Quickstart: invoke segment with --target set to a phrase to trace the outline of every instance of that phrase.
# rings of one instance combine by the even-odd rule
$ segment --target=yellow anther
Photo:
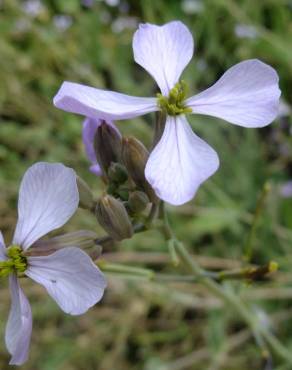
[[[277,272],[277,271],[279,267],[278,263],[274,261],[271,261],[269,264],[269,272],[272,273]]]
[[[22,254],[22,250],[19,246],[15,245],[11,246],[7,249],[7,255],[8,259],[5,261],[1,261],[0,264],[0,277],[6,277],[10,274],[14,272],[20,272],[20,273],[24,272],[27,268],[27,260]]]
[[[168,97],[164,96],[161,94],[157,94],[158,104],[162,111],[163,111],[167,114],[173,116],[181,114],[191,113],[192,112],[191,108],[185,106],[184,103],[187,93],[187,86],[185,82],[184,81],[180,81],[170,90],[169,95]]]

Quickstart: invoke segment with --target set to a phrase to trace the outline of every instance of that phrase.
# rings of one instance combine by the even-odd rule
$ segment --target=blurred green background
[[[8,243],[15,225],[18,187],[22,176],[29,165],[40,160],[61,162],[74,168],[92,187],[97,195],[102,191],[101,181],[89,172],[81,137],[81,117],[59,111],[52,104],[52,99],[64,79],[141,96],[153,96],[157,88],[149,75],[134,63],[131,44],[133,33],[139,22],[163,23],[176,18],[186,23],[196,39],[196,54],[184,73],[192,94],[211,85],[227,68],[244,59],[258,58],[274,67],[279,72],[282,97],[279,119],[264,129],[243,129],[205,116],[193,116],[189,118],[195,131],[218,151],[221,161],[220,170],[202,186],[194,200],[184,206],[176,208],[169,207],[171,222],[179,237],[183,239],[204,267],[217,270],[235,268],[242,262],[245,243],[249,234],[257,200],[266,182],[270,182],[271,190],[266,200],[253,241],[254,252],[253,263],[263,264],[273,259],[281,264],[279,273],[270,281],[252,284],[228,283],[252,306],[261,323],[273,330],[287,348],[292,348],[292,244],[292,162],[291,151],[292,57],[292,0],[140,0],[30,0],[24,1],[0,0],[0,227]],[[164,284],[129,281],[109,276],[109,285],[103,301],[83,316],[76,318],[64,315],[43,289],[32,282],[26,281],[23,286],[33,306],[34,322],[30,359],[22,368],[32,370],[181,370],[233,370],[264,369],[259,350],[244,323],[231,311],[199,285]],[[151,231],[124,242],[107,251],[115,262],[146,266],[162,272],[172,271],[166,245],[158,233]],[[117,123],[123,134],[134,134],[146,144],[150,144],[154,116],[150,115],[132,121]],[[10,302],[6,282],[1,282],[0,313],[1,317],[0,368],[7,369],[9,358],[4,343],[4,330]],[[103,234],[92,215],[80,210],[63,230],[69,231],[85,228]],[[291,368],[275,359],[273,369],[282,370]]]

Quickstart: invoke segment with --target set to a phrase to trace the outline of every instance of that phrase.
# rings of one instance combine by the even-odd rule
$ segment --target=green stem
[[[151,280],[155,274],[152,270],[148,269],[135,267],[124,265],[110,263],[100,260],[97,264],[103,272],[108,272],[122,274],[135,275],[135,276],[139,275]]]
[[[111,242],[115,241],[111,236],[107,235],[106,236],[99,238],[95,239],[94,242],[97,245],[101,245],[101,246],[109,242]],[[148,230],[148,228],[143,224],[139,224],[134,226],[134,233],[138,233],[141,232]]]
[[[162,111],[158,111],[156,114],[155,124],[154,135],[153,139],[152,148],[156,147],[155,146],[159,141],[161,137],[165,126],[166,116]]]
[[[157,203],[152,203],[150,211],[145,221],[145,225],[146,229],[150,229],[153,222],[156,216],[158,205]]]
[[[258,323],[254,315],[238,297],[230,291],[227,291],[221,286],[205,274],[204,271],[194,260],[183,244],[175,238],[173,231],[170,227],[167,215],[163,205],[160,208],[160,216],[164,222],[163,226],[164,230],[163,233],[167,240],[171,237],[175,242],[177,252],[183,262],[192,272],[195,278],[211,292],[225,303],[233,308],[246,322],[253,332],[255,338],[265,354],[268,352],[266,345],[267,344],[276,355],[291,364],[292,364],[292,356],[288,350],[283,346],[275,336]]]
[[[167,214],[165,209],[165,205],[164,202],[161,201],[159,205],[159,217],[163,222],[161,226],[160,230],[164,236],[167,241],[172,239],[175,240],[176,238],[170,226]]]
[[[241,280],[253,281],[260,280],[264,278],[268,275],[277,271],[278,269],[278,264],[274,261],[270,261],[270,262],[264,265],[258,266],[252,266],[244,267],[239,269],[227,271],[220,271],[215,279],[219,281],[228,280],[232,279],[233,280]]]
[[[248,262],[251,261],[253,254],[253,242],[255,237],[256,231],[260,217],[263,211],[265,202],[268,195],[271,189],[271,187],[269,183],[265,183],[262,190],[258,200],[256,204],[256,207],[252,222],[251,228],[244,246],[244,260]]]

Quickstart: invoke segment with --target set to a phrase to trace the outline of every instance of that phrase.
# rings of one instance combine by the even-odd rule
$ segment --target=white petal
[[[146,178],[155,191],[158,197],[165,201],[174,205],[179,205],[185,203],[193,198],[200,184],[213,174],[217,169],[219,165],[219,160],[216,152],[206,143],[194,134],[185,117],[185,116],[170,117],[167,118],[165,129],[161,139],[150,155],[146,167],[145,172]]]
[[[6,260],[7,259],[6,254],[6,248],[3,236],[1,230],[0,232],[0,261]]]
[[[76,180],[76,173],[71,169],[66,167],[60,163],[54,164],[39,162],[30,167],[26,172],[22,180],[19,193],[18,210],[19,217],[13,240],[13,244],[21,245],[23,249],[26,249],[37,240],[49,232],[62,226],[67,222],[77,209],[79,200],[79,195]]]
[[[74,315],[78,315],[85,312],[102,298],[106,284],[104,276],[87,254],[78,248],[72,247],[67,247],[56,252],[48,256],[42,257],[32,257],[28,258],[28,268],[25,274],[46,288],[48,292],[61,308],[65,312]]]
[[[258,60],[248,60],[237,64],[226,71],[220,79],[212,86],[201,93],[190,98],[186,101],[186,105],[192,108],[193,113],[204,114],[221,118],[230,122],[236,125],[247,127],[262,127],[267,125],[273,121],[277,115],[279,104],[280,91],[278,85],[279,78],[275,70],[268,65]]]
[[[147,98],[130,96],[110,91],[102,90],[76,83],[68,82],[64,82],[54,99],[54,105],[59,108],[68,112],[76,113],[87,117],[108,120],[121,120],[135,117],[158,110],[155,98]]]
[[[12,302],[10,313],[6,327],[5,340],[7,348],[12,356],[10,363],[12,365],[22,365],[27,359],[29,350],[32,327],[32,317],[30,305],[27,299],[19,285],[16,275],[14,274],[9,277],[10,287]]]
[[[193,56],[194,48],[194,43],[192,35],[186,26],[182,22],[174,21],[161,26],[150,24],[140,24],[139,29],[135,32],[133,40],[133,48],[135,61],[151,74],[156,81],[161,90],[163,95],[168,95],[169,90],[177,83],[182,72]]]

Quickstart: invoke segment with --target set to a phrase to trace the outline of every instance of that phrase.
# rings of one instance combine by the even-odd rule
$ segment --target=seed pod
[[[149,156],[149,152],[142,143],[132,136],[127,138],[123,138],[122,143],[122,160],[129,174],[137,186],[145,191],[148,196],[152,202],[158,201],[156,196],[154,192],[150,185],[147,181],[144,174],[147,161]]]
[[[130,192],[128,203],[130,209],[134,214],[138,214],[144,211],[150,201],[146,193],[145,193],[141,191],[135,191],[131,193]]]
[[[97,161],[100,165],[102,169],[104,174],[107,175],[108,170],[112,162],[119,162],[121,153],[121,137],[118,131],[104,121],[97,129],[94,140],[94,147],[96,155]]]
[[[99,200],[96,207],[96,215],[97,219],[100,224],[109,235],[114,239],[119,241],[125,239],[130,238],[133,234],[133,228],[125,207],[122,202],[109,195],[103,195]]]
[[[79,193],[79,207],[82,208],[90,210],[92,210],[95,204],[93,195],[89,187],[85,181],[81,178],[78,175],[77,178],[77,185]]]

